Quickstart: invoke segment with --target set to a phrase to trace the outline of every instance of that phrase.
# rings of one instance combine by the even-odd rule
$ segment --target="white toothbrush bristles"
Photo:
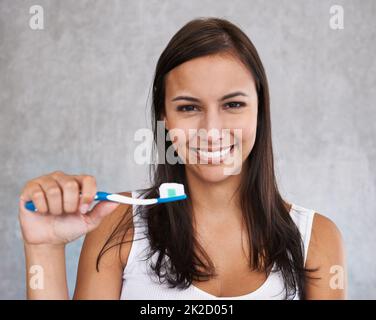
[[[159,190],[160,198],[167,198],[185,195],[184,186],[183,184],[175,183],[164,183],[160,185]]]

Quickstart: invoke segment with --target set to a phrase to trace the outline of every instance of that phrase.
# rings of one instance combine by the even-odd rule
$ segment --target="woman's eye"
[[[238,109],[246,105],[244,102],[230,102],[226,104],[225,103],[225,108],[228,109]]]
[[[197,107],[193,105],[182,105],[184,106],[179,106],[177,107],[177,111],[187,112],[196,111],[197,109]]]

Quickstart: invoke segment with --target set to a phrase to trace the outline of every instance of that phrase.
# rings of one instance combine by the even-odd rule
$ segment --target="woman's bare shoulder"
[[[321,213],[315,212],[313,220],[312,230],[311,237],[311,244],[314,245],[330,247],[330,243],[333,243],[334,246],[342,243],[342,238],[343,240],[342,234],[340,230],[336,224],[329,218]]]
[[[122,268],[124,268],[127,259],[129,254],[130,248],[130,244],[133,237],[132,205],[126,204],[121,204],[107,217],[106,217],[97,230],[95,237],[96,243],[101,243],[104,245],[107,240],[109,240],[109,246],[114,245],[121,242],[125,243],[121,246],[115,246],[114,249],[119,248],[121,255],[121,259],[120,259]],[[116,192],[118,194],[130,197],[132,196],[131,192]],[[113,250],[118,252],[118,250]]]
[[[127,259],[130,251],[131,241],[127,241],[133,239],[132,206],[125,204],[120,204],[113,212],[104,218],[99,227],[87,234],[82,247],[79,262],[76,287],[74,298],[78,299],[82,298],[87,299],[106,298],[117,299],[121,284],[120,279]],[[130,196],[131,192],[119,192],[118,194]],[[123,246],[119,246],[114,244],[126,241]],[[99,255],[100,259],[97,265]]]
[[[323,298],[336,299],[342,299],[346,297],[347,283],[347,274],[346,267],[344,243],[341,231],[333,221],[325,215],[315,212],[314,216],[310,241],[307,255],[306,268],[311,269],[317,269],[309,276],[317,277],[317,280],[312,279],[307,281],[307,297],[311,299],[319,299]]]
[[[113,212],[103,219],[99,227],[90,233],[90,237],[94,238],[94,242],[98,244],[104,244],[109,236],[111,235],[116,228],[120,227],[124,224],[132,219],[132,206],[127,204],[120,204]],[[131,192],[120,192],[116,193],[118,194],[131,197]]]

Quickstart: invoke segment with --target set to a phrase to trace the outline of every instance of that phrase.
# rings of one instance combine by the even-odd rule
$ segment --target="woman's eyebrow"
[[[218,100],[218,101],[222,101],[236,96],[249,96],[243,92],[239,91],[237,91],[232,93],[227,94]],[[185,100],[195,102],[200,102],[200,99],[194,97],[188,96],[178,96],[174,98],[170,101]]]

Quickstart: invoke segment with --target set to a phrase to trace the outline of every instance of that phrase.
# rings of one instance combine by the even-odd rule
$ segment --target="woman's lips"
[[[203,160],[208,163],[213,163],[214,161],[219,162],[223,162],[224,160],[228,155],[233,153],[234,148],[235,144],[230,146],[217,149],[210,149],[190,148],[191,152],[192,150],[197,156],[197,158]]]

